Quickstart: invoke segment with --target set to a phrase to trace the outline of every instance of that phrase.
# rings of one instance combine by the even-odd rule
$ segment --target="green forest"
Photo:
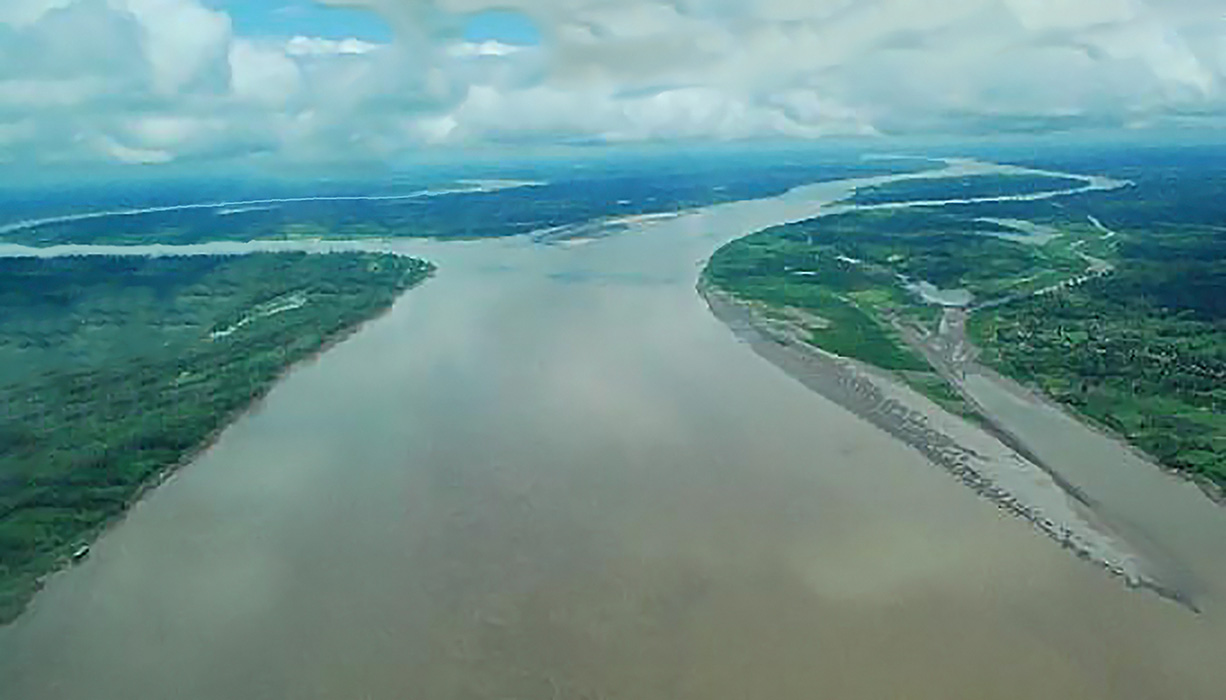
[[[0,500],[0,622],[10,620],[23,609],[44,576],[61,565],[130,505],[147,485],[198,450],[229,421],[263,395],[286,369],[388,308],[404,290],[424,280],[434,269],[426,262],[392,255],[356,253],[317,255],[295,253],[188,257],[85,257],[0,259]]]

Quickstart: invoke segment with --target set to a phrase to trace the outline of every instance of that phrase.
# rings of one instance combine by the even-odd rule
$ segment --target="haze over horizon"
[[[675,140],[1046,133],[1112,130],[1220,129],[1226,112],[1226,12],[1210,0],[866,0],[671,0],[346,0],[257,2],[253,0],[9,0],[0,7],[0,166],[238,162],[334,163],[389,160],[426,149],[497,144],[627,143]]]

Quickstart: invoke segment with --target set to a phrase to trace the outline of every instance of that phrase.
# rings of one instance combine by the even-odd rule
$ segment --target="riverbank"
[[[97,258],[55,261],[9,260],[7,272],[24,292],[9,294],[7,319],[0,327],[4,359],[21,365],[28,347],[45,347],[26,373],[1,377],[9,400],[0,416],[0,453],[4,458],[3,478],[12,485],[0,500],[0,533],[4,565],[0,572],[0,625],[15,619],[50,576],[86,556],[94,540],[123,520],[134,505],[212,445],[232,422],[258,407],[272,387],[295,368],[343,341],[371,320],[386,313],[403,292],[425,281],[434,272],[430,264],[402,256],[363,254],[319,256],[294,255],[221,258],[122,260]],[[222,336],[214,331],[250,317],[250,311],[290,293],[301,301]],[[25,300],[24,296],[76,299],[53,312]],[[37,327],[27,322],[30,314],[40,314]],[[145,288],[157,289],[159,296],[150,299]]]
[[[1099,432],[1126,443],[1134,455],[1197,483],[1212,500],[1221,504],[1222,487],[1226,486],[1226,420],[1223,413],[1222,379],[1226,377],[1226,327],[1211,309],[1202,314],[1175,301],[1164,307],[1156,301],[1171,290],[1196,303],[1215,304],[1208,292],[1191,294],[1179,290],[1184,278],[1194,290],[1196,271],[1181,274],[1181,263],[1129,259],[1111,276],[1103,276],[1083,286],[1072,285],[1055,297],[1031,298],[989,309],[972,309],[967,334],[974,343],[977,363],[1023,384],[1028,392],[1046,399]],[[1144,245],[1140,237],[1129,237],[1129,245]]]
[[[711,311],[755,352],[810,389],[909,446],[1005,512],[1028,522],[1037,530],[1081,558],[1090,561],[1132,587],[1148,589],[1195,610],[1189,596],[1160,580],[1148,561],[1119,537],[1094,509],[1092,503],[1064,487],[1054,475],[991,433],[1004,427],[992,424],[986,429],[951,414],[882,370],[824,351],[802,340],[805,329],[786,329],[778,318],[767,318],[759,304],[746,302],[703,281],[697,289]]]
[[[1049,397],[1039,386],[1025,384],[980,363],[975,363],[974,372],[1001,387],[1021,401],[1037,404],[1066,416],[1088,430],[1110,441],[1118,447],[1157,470],[1175,479],[1193,484],[1211,501],[1219,507],[1226,507],[1226,487],[1202,475],[1168,465],[1134,444],[1124,435],[1091,416]]]
[[[1174,478],[1194,484],[1210,501],[1219,506],[1226,506],[1226,488],[1206,476],[1168,465],[1135,444],[1126,436],[1092,416],[1050,396],[1039,386],[1022,382],[981,362],[982,349],[969,339],[964,332],[964,318],[959,324],[941,324],[941,333],[928,339],[917,336],[903,336],[918,351],[923,352],[934,364],[942,367],[944,376],[975,409],[980,415],[989,414],[989,409],[970,392],[965,381],[967,376],[976,375],[993,384],[1020,402],[1037,405],[1064,416],[1112,443],[1117,447],[1153,468]],[[947,338],[940,337],[954,330],[962,336],[957,342],[960,348],[960,357],[953,358],[941,356],[940,347],[953,347]],[[1021,441],[1020,437],[1001,427],[1006,440]],[[949,371],[950,364],[956,364],[957,370]],[[947,314],[956,311],[947,309]]]

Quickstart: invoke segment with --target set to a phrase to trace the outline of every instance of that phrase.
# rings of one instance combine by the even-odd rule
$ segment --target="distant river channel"
[[[721,244],[776,223],[803,219],[872,180],[809,185],[777,198],[728,204],[635,225],[618,235],[567,245],[542,245],[525,238],[449,243],[405,240],[374,245],[433,260],[439,273],[344,343],[295,370],[200,458],[147,497],[76,566],[52,578],[25,615],[0,632],[0,693],[6,700],[505,699],[1018,699],[1222,699],[1226,681],[1226,514],[1190,486],[1155,471],[1112,492],[1104,444],[1080,445],[1074,429],[1061,423],[1054,447],[1096,462],[1073,475],[1120,523],[1178,561],[1195,592],[1200,614],[1148,592],[1133,590],[997,509],[914,451],[802,386],[759,356],[712,315],[694,288],[702,265]],[[1044,419],[1025,413],[1021,430],[1044,431]],[[373,244],[295,243],[341,250]],[[1153,470],[1136,459],[1119,469]],[[239,252],[282,244],[239,244]],[[32,254],[9,245],[0,254]]]

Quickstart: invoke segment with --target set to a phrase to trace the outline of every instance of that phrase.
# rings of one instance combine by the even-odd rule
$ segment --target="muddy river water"
[[[702,264],[720,244],[767,225],[808,215],[846,188],[821,184],[771,200],[723,205],[582,244],[545,246],[523,239],[447,244],[396,244],[439,264],[439,274],[347,341],[293,372],[203,455],[143,501],[75,568],[54,577],[23,618],[0,632],[0,694],[10,699],[500,698],[551,699],[944,698],[1221,698],[1226,686],[1226,517],[1194,490],[1159,474],[1129,480],[1114,514],[1159,538],[1178,538],[1171,552],[1195,583],[1200,615],[1146,591],[1134,591],[996,508],[912,450],[807,389],[753,352],[711,314],[694,288]],[[1113,459],[1062,429],[1052,447]],[[1108,466],[1078,476],[1094,488]],[[1162,492],[1151,500],[1138,494],[1142,485]],[[1047,430],[1027,415],[1027,429]]]

